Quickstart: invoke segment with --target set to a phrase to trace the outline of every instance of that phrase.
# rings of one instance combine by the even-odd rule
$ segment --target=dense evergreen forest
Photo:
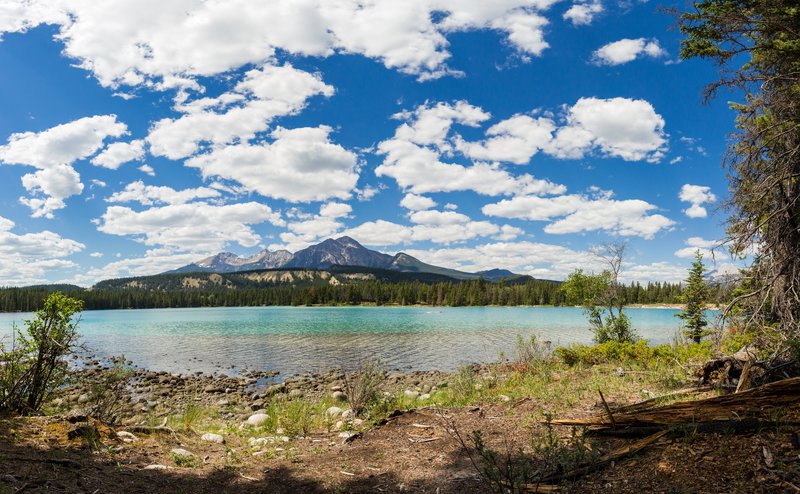
[[[82,300],[86,310],[107,309],[235,306],[357,305],[362,304],[387,305],[475,306],[495,305],[500,306],[535,305],[574,305],[560,289],[560,283],[546,280],[529,280],[525,283],[490,282],[481,279],[476,280],[428,283],[418,281],[393,283],[382,281],[366,281],[339,285],[305,286],[282,285],[258,288],[171,290],[158,291],[132,288],[123,290],[81,289],[77,287],[62,287],[69,296]],[[650,283],[646,285],[634,284],[623,286],[625,304],[678,304],[682,288],[678,283]],[[53,290],[47,286],[0,289],[0,312],[39,310],[46,295]],[[712,286],[711,301],[722,301],[728,298],[726,289]]]

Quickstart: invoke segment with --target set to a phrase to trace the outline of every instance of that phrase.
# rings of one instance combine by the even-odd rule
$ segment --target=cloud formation
[[[85,249],[84,244],[61,236],[50,231],[44,231],[33,233],[17,234],[11,231],[15,226],[14,222],[0,215],[0,286],[31,284],[45,282],[47,274],[53,270],[71,268],[76,266],[75,262],[64,259]]]
[[[600,65],[621,65],[636,60],[637,58],[644,57],[658,58],[666,55],[666,51],[660,46],[657,40],[644,38],[630,39],[625,38],[605,45],[596,50],[593,54],[593,60]]]
[[[22,177],[23,186],[32,195],[19,201],[31,208],[33,217],[53,218],[54,211],[65,207],[64,200],[83,191],[79,173],[72,166],[75,162],[89,157],[102,148],[106,139],[119,137],[127,133],[127,125],[117,121],[116,115],[100,115],[79,119],[38,132],[27,132],[15,133],[10,136],[6,145],[0,147],[0,162],[12,165],[24,165],[38,168],[36,172],[27,174]]]
[[[711,191],[710,187],[697,185],[683,184],[678,198],[682,201],[691,203],[690,207],[684,210],[685,216],[692,218],[705,218],[708,214],[706,209],[702,204],[709,204],[715,202],[717,198]]]
[[[354,53],[378,60],[387,67],[425,79],[439,77],[454,71],[447,64],[450,55],[446,36],[450,33],[475,30],[499,31],[517,51],[526,56],[538,56],[548,47],[543,31],[548,22],[542,14],[557,0],[506,0],[491,2],[480,0],[368,0],[273,0],[269,2],[178,0],[165,3],[152,0],[120,0],[110,3],[87,0],[14,0],[0,11],[0,32],[20,32],[46,22],[57,25],[65,54],[94,75],[102,85],[109,87],[144,85],[158,89],[180,87],[199,88],[196,78],[224,73],[249,64],[261,65],[272,61],[278,51],[300,56],[325,57],[337,53]]]

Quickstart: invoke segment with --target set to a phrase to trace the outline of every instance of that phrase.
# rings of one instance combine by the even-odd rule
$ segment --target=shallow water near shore
[[[511,356],[518,334],[528,339],[532,334],[557,346],[572,343],[591,343],[592,336],[581,308],[567,307],[473,307],[451,308],[411,307],[250,307],[246,308],[203,308],[90,311],[83,312],[79,327],[83,343],[99,357],[123,354],[136,365],[153,370],[186,373],[199,371],[235,374],[242,369],[259,370],[276,369],[287,377],[296,373],[344,367],[352,368],[364,359],[378,357],[390,368],[452,371],[461,363],[496,361],[502,351]],[[673,315],[679,310],[639,308],[626,310],[639,335],[654,344],[669,342],[679,329],[681,321]],[[0,336],[7,345],[13,322],[20,326],[31,314],[0,313]]]

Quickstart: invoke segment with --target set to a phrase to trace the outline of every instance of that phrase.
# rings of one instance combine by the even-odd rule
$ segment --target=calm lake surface
[[[390,368],[451,371],[463,363],[496,361],[501,352],[512,354],[518,334],[528,339],[532,334],[556,344],[591,343],[592,335],[580,308],[522,307],[518,308],[332,307],[258,307],[254,308],[207,308],[89,311],[83,313],[79,328],[83,343],[99,356],[124,355],[139,366],[154,370],[186,373],[192,371],[233,373],[242,368],[256,370],[277,369],[285,376],[308,371],[342,367],[351,368],[365,358],[380,357]],[[680,320],[673,315],[679,311],[671,309],[627,309],[628,314],[639,335],[655,344],[669,342],[679,329]],[[0,313],[0,335],[7,344],[13,323],[21,324],[30,314]]]

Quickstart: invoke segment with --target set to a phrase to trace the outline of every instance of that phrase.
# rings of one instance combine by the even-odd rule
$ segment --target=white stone
[[[166,470],[168,467],[164,465],[160,464],[150,464],[152,465],[148,465],[143,468],[145,470]]]
[[[176,456],[185,457],[194,457],[195,455],[191,452],[185,449],[181,448],[175,448],[171,450],[171,454]]]
[[[327,409],[325,413],[326,417],[333,419],[342,415],[343,411],[340,407],[332,406]]]
[[[129,443],[137,441],[138,439],[135,435],[127,431],[120,431],[116,433],[116,436],[124,442]]]
[[[348,400],[346,394],[341,391],[336,391],[332,393],[332,397],[337,400],[340,401],[344,401]]]
[[[222,435],[206,432],[201,436],[201,440],[208,442],[211,442],[219,444],[224,444],[225,440]]]
[[[422,401],[428,400],[432,397],[431,396],[429,393],[426,393],[419,396],[418,399]]]
[[[247,419],[246,423],[251,426],[260,426],[266,423],[269,419],[268,415],[264,413],[257,413],[252,415]]]
[[[416,391],[408,389],[407,388],[404,392],[405,396],[409,398],[414,399],[418,397],[419,395],[420,394]]]

